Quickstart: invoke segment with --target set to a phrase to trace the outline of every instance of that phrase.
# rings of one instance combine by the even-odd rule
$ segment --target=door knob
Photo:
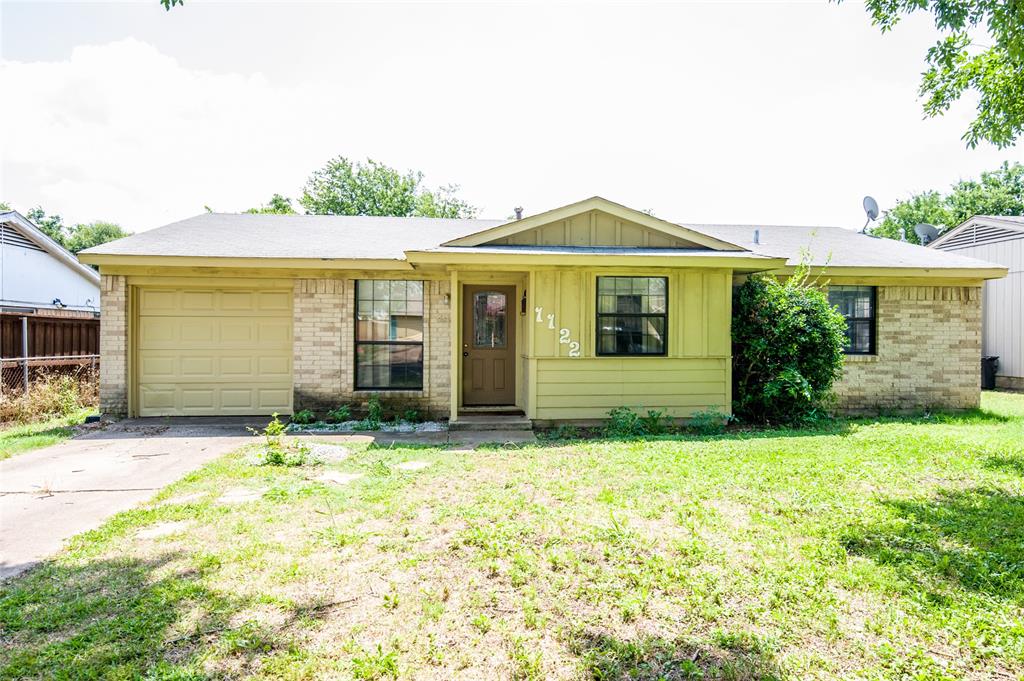
[[[467,357],[469,356],[469,352],[464,352],[462,353],[463,357]]]

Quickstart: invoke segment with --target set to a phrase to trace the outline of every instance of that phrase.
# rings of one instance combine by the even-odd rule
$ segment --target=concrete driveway
[[[15,456],[0,462],[0,579],[16,575],[59,550],[65,540],[81,532],[96,528],[112,515],[147,500],[159,490],[209,461],[242,445],[250,437],[241,422],[185,423],[170,421],[153,422],[145,419],[118,423],[53,446]]]

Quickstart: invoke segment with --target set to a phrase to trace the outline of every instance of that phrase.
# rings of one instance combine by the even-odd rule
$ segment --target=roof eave
[[[408,261],[401,259],[316,258],[235,257],[121,254],[83,253],[82,262],[99,266],[203,267],[208,268],[270,268],[293,269],[323,269],[394,270],[409,270],[413,269]]]
[[[880,278],[937,279],[972,279],[983,280],[1005,278],[1009,268],[996,266],[981,268],[941,267],[864,267],[810,266],[811,274],[817,276]],[[768,274],[792,275],[798,266],[788,265],[777,270],[772,270]]]
[[[744,256],[732,255],[725,251],[718,255],[691,255],[679,254],[667,255],[649,254],[569,253],[545,253],[515,252],[507,253],[481,252],[466,248],[466,252],[436,251],[426,250],[405,252],[411,264],[447,265],[463,264],[497,266],[516,266],[539,265],[546,266],[655,267],[702,268],[727,268],[739,271],[758,272],[785,266],[786,258],[753,256],[746,252]]]

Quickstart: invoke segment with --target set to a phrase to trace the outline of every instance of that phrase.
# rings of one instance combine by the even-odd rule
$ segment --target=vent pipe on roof
[[[760,230],[755,228],[753,238],[753,242],[756,246],[760,244]]]
[[[520,220],[522,219],[523,209],[522,207],[516,207],[515,209],[514,207],[515,218],[516,220]]]
[[[899,233],[899,238],[901,242],[906,242],[906,232],[905,228],[900,227],[898,231]]]

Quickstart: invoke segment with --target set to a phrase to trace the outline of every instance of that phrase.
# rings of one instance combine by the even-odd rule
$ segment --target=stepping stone
[[[205,493],[197,492],[178,496],[167,499],[161,502],[160,505],[175,505],[186,504],[202,500],[206,496]]]
[[[364,477],[364,474],[360,473],[346,473],[334,471],[327,471],[316,478],[319,482],[332,483],[340,485],[346,485],[353,481]]]
[[[167,522],[162,522],[137,532],[136,537],[142,539],[153,539],[166,536],[186,530],[192,524],[188,521],[171,521]]]
[[[222,504],[237,504],[259,500],[268,488],[253,489],[240,487],[231,489],[224,493],[217,501]]]
[[[345,447],[337,445],[323,444],[314,443],[309,445],[310,454],[314,459],[318,459],[325,462],[335,462],[342,461],[348,458],[350,454],[349,450]]]
[[[431,465],[430,462],[412,460],[414,461],[408,461],[396,464],[393,468],[409,471],[416,471],[424,469]]]

